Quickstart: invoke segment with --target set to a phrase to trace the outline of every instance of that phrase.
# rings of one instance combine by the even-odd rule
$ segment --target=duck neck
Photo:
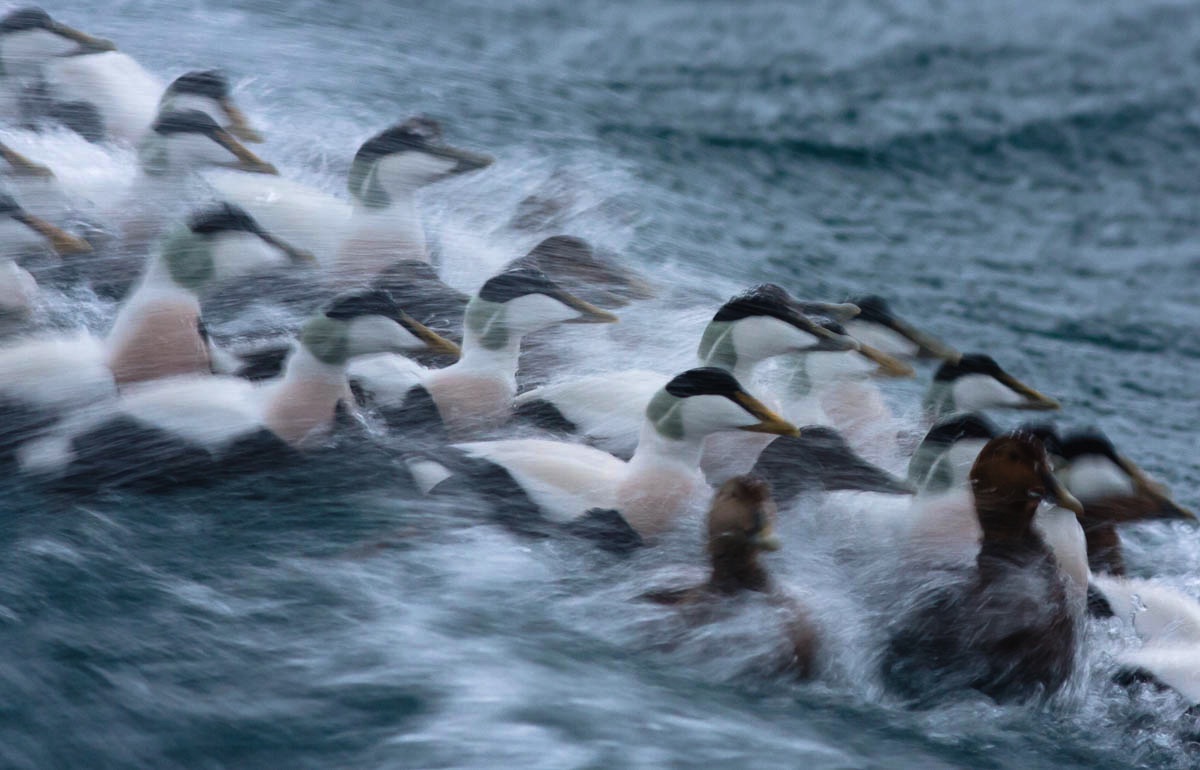
[[[675,438],[665,437],[651,421],[644,420],[637,447],[629,463],[632,468],[644,468],[648,466],[667,464],[674,464],[698,471],[704,443],[703,438],[697,439],[686,436]]]
[[[770,579],[766,571],[759,562],[757,549],[740,538],[735,542],[733,538],[726,537],[710,542],[709,548],[711,557],[712,571],[709,583],[710,589],[723,594],[731,594],[746,590],[764,592],[770,590]]]
[[[484,340],[474,330],[467,328],[465,332],[459,361],[447,368],[475,374],[485,374],[512,381],[515,389],[516,375],[519,365],[522,337],[516,334],[511,334],[499,344],[494,340]]]
[[[784,358],[786,374],[784,385],[788,397],[793,400],[807,399],[815,395],[817,387],[809,370],[807,354],[797,353]]]
[[[265,423],[269,429],[289,444],[298,445],[315,430],[326,426],[333,417],[339,400],[346,396],[348,391],[345,372],[345,363],[325,363],[302,345],[298,345],[288,359],[283,376],[271,395],[265,411]]]
[[[977,560],[981,579],[986,583],[997,578],[1010,568],[1027,566],[1049,554],[1049,549],[1032,525],[1038,504],[1036,499],[994,502],[980,502],[977,497],[976,508],[982,531],[981,547]]]

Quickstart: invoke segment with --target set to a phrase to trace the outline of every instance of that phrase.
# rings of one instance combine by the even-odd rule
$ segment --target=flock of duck
[[[899,317],[879,296],[838,303],[799,300],[777,285],[752,286],[716,309],[696,344],[697,366],[682,372],[631,370],[565,377],[545,361],[569,359],[554,335],[529,336],[559,324],[611,324],[622,306],[653,299],[654,286],[611,255],[574,236],[552,235],[466,296],[443,283],[430,259],[419,203],[420,191],[435,181],[487,168],[492,158],[446,144],[439,123],[419,116],[386,129],[357,148],[347,179],[348,201],[286,179],[242,143],[262,140],[218,71],[189,72],[165,86],[110,42],[73,29],[28,7],[0,20],[0,100],[13,131],[72,130],[91,141],[135,146],[138,170],[102,258],[85,239],[49,222],[65,213],[57,177],[40,162],[1,145],[10,193],[0,196],[0,310],[17,330],[0,343],[0,463],[41,483],[76,491],[114,485],[161,489],[302,459],[334,431],[360,428],[394,449],[398,466],[425,495],[487,494],[495,521],[527,535],[585,538],[612,552],[647,547],[705,507],[711,579],[700,586],[652,592],[643,599],[683,608],[764,593],[788,614],[789,667],[802,677],[820,676],[826,648],[813,613],[772,581],[760,554],[781,547],[772,527],[779,504],[794,517],[822,495],[856,492],[860,514],[843,527],[856,540],[904,554],[902,579],[913,587],[888,627],[879,667],[889,692],[918,705],[971,689],[1000,700],[1048,698],[1078,670],[1088,615],[1115,616],[1139,639],[1114,664],[1200,703],[1200,605],[1171,587],[1126,576],[1118,529],[1131,520],[1195,518],[1098,432],[1060,433],[1048,422],[1002,431],[983,413],[993,410],[1057,410],[1060,404],[1021,382],[987,355],[960,352]],[[62,257],[37,278],[86,284],[122,297],[108,333],[36,329],[39,282],[22,263],[37,250]],[[219,344],[205,327],[201,303],[239,283],[252,287],[250,301],[312,311],[287,342],[267,337],[241,349]],[[893,416],[876,383],[911,375],[919,358],[939,362],[924,404],[924,438]],[[907,461],[907,478],[888,472]]]

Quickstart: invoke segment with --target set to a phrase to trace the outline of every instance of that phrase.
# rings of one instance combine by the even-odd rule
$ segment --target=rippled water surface
[[[121,0],[46,6],[62,21],[112,39],[161,76],[219,64],[235,76],[238,100],[270,137],[260,152],[289,175],[340,194],[353,151],[367,136],[416,111],[442,118],[452,141],[497,155],[493,168],[428,190],[425,215],[447,280],[467,290],[549,232],[571,232],[620,251],[671,290],[610,330],[579,329],[561,337],[579,370],[690,363],[699,329],[719,301],[752,281],[775,280],[799,295],[833,300],[869,291],[888,295],[901,312],[965,350],[990,351],[1015,374],[1063,400],[1065,424],[1097,424],[1190,507],[1200,504],[1194,430],[1200,423],[1200,5],[1139,0],[955,3],[884,0],[700,2],[251,2]],[[933,711],[907,712],[882,694],[875,667],[895,564],[848,561],[820,519],[831,506],[801,506],[780,523],[786,547],[769,562],[781,581],[811,605],[827,634],[821,681],[801,686],[773,675],[778,619],[753,601],[701,631],[631,600],[650,586],[700,569],[699,520],[689,520],[664,546],[623,561],[570,542],[524,540],[480,521],[472,504],[426,502],[407,488],[387,451],[354,448],[305,471],[150,497],[113,493],[83,500],[46,495],[10,478],[0,490],[0,767],[583,767],[1060,768],[1195,767],[1195,719],[1174,695],[1110,684],[1113,628],[1089,628],[1085,665],[1067,692],[1042,710],[968,699]],[[80,206],[101,209],[131,176],[132,154],[59,135],[22,140],[72,184]],[[1128,533],[1130,568],[1200,595],[1200,548],[1194,528],[1158,523]],[[105,325],[112,303],[70,293],[53,304],[48,322]],[[887,390],[896,410],[912,416],[929,371]],[[554,205],[534,209],[521,202],[532,194]]]

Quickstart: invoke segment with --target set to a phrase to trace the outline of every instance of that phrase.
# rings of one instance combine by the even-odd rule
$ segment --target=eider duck
[[[704,438],[720,430],[735,430],[794,436],[798,430],[744,390],[737,380],[723,368],[703,367],[679,374],[662,387],[646,407],[641,438],[629,462],[593,447],[544,439],[515,439],[460,443],[439,461],[416,459],[409,465],[419,485],[427,491],[445,491],[441,486],[457,476],[459,483],[469,483],[473,477],[486,476],[502,517],[509,521],[545,520],[561,524],[578,521],[596,512],[615,513],[642,538],[653,537],[672,528],[679,517],[712,492],[699,467]]]
[[[166,238],[149,262],[139,285],[122,304],[107,336],[102,338],[85,331],[44,334],[12,341],[0,348],[0,414],[6,416],[0,428],[0,459],[7,455],[15,443],[29,438],[29,433],[53,424],[64,411],[84,404],[112,400],[119,387],[160,377],[213,371],[212,349],[202,329],[198,294],[213,283],[300,256],[260,229],[245,213],[228,206],[218,206],[198,212],[189,223]]]
[[[354,156],[349,173],[348,187],[352,203],[284,179],[268,180],[225,174],[208,176],[220,197],[243,206],[273,232],[313,252],[335,283],[366,283],[395,262],[408,259],[430,261],[417,199],[419,189],[444,178],[485,168],[494,160],[489,156],[448,145],[443,141],[441,123],[420,115],[392,127],[365,141]]]
[[[401,356],[381,356],[355,363],[350,370],[351,379],[366,396],[369,404],[380,410],[392,427],[443,425],[455,436],[472,435],[507,422],[511,416],[513,399],[517,391],[516,375],[522,339],[530,333],[560,323],[612,323],[617,317],[562,290],[542,273],[526,269],[500,273],[485,282],[466,309],[461,360],[443,369],[426,369]]]
[[[897,620],[890,630],[882,667],[886,688],[905,699],[925,706],[963,688],[975,689],[1000,702],[1050,697],[1063,686],[1075,668],[1077,619],[1068,597],[1064,576],[1052,552],[1034,528],[1034,518],[1043,499],[1082,513],[1082,508],[1055,478],[1040,439],[1020,431],[989,440],[971,470],[970,481],[976,515],[983,535],[974,565],[916,599],[913,610]]]
[[[711,566],[710,578],[703,584],[690,588],[651,592],[643,595],[645,600],[676,607],[701,621],[711,619],[714,603],[747,592],[766,594],[771,602],[787,613],[786,629],[790,651],[785,668],[794,671],[802,680],[814,676],[820,637],[806,608],[778,588],[759,559],[761,552],[778,550],[780,543],[773,530],[776,509],[769,486],[761,477],[742,475],[727,480],[716,493],[707,516],[707,550]]]
[[[37,117],[43,107],[45,68],[54,60],[78,57],[115,50],[115,45],[110,41],[89,35],[55,20],[39,7],[25,7],[10,12],[0,20],[0,108],[10,118],[27,119]]]
[[[990,356],[978,353],[963,354],[957,361],[946,361],[938,368],[924,401],[924,408],[929,420],[934,421],[956,412],[968,412],[999,408],[1026,410],[1056,410],[1060,408],[1059,402],[1042,394],[1021,382],[1006,371]]]
[[[347,396],[346,365],[352,358],[384,352],[409,352],[434,347],[450,352],[456,347],[407,316],[384,291],[367,291],[339,297],[304,326],[282,377],[273,381],[254,383],[235,377],[216,375],[172,377],[127,389],[114,401],[80,410],[61,423],[50,434],[23,445],[18,451],[21,470],[42,480],[74,487],[171,485],[184,480],[204,480],[216,471],[247,471],[278,455],[304,449],[330,426],[339,403]]]
[[[764,283],[735,296],[721,306],[703,331],[697,353],[700,365],[718,367],[730,372],[739,382],[754,382],[760,362],[796,351],[855,351],[869,357],[875,356],[880,367],[894,366],[894,360],[869,350],[863,353],[859,342],[827,329],[804,310],[822,311],[830,306],[798,303],[782,287]],[[528,390],[516,399],[517,411],[537,423],[585,436],[606,449],[628,456],[635,444],[641,428],[645,406],[670,376],[648,370],[627,370],[566,379]],[[741,452],[741,462],[751,464],[766,441]],[[729,454],[718,446],[714,460]]]

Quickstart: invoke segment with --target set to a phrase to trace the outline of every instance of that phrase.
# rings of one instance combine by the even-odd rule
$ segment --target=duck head
[[[778,550],[780,543],[773,530],[776,508],[769,485],[763,478],[753,475],[740,475],[727,480],[715,494],[707,519],[707,548],[713,568],[711,584],[719,590],[731,591],[739,589],[762,590],[767,589],[767,576],[757,562],[759,552]]]
[[[507,269],[531,268],[542,271],[571,292],[597,304],[608,307],[622,307],[631,301],[648,299],[656,295],[654,288],[635,271],[619,263],[615,254],[595,248],[584,239],[565,235],[556,235],[543,240],[526,255],[511,263]]]
[[[1086,506],[1089,516],[1117,522],[1154,518],[1196,520],[1195,514],[1173,500],[1164,486],[1151,478],[1139,466],[1117,451],[1111,441],[1102,432],[1091,430],[1068,435],[1060,440],[1061,463],[1057,473],[1065,485]]]
[[[285,243],[264,230],[244,209],[228,202],[209,206],[193,213],[186,224],[169,234],[160,245],[159,261],[173,284],[198,294],[213,283],[250,274],[282,263],[312,264],[316,261],[311,254]]]
[[[254,143],[262,142],[263,138],[249,123],[245,115],[233,100],[227,76],[221,70],[190,71],[178,77],[168,86],[160,100],[159,113],[190,110],[199,110],[224,123],[229,133],[242,141]]]
[[[365,290],[339,296],[323,312],[306,323],[300,334],[300,345],[321,362],[332,365],[345,365],[351,358],[386,353],[405,354],[426,351],[457,357],[461,351],[456,344],[441,337],[402,311],[389,293],[381,290]]]
[[[7,76],[26,76],[36,74],[39,67],[50,59],[91,54],[115,50],[116,46],[110,41],[89,35],[55,20],[42,9],[35,7],[26,7],[11,12],[0,20],[0,74]]]
[[[716,366],[732,371],[754,365],[769,358],[790,353],[807,353],[817,351],[845,351],[858,349],[858,343],[849,337],[826,328],[806,314],[786,290],[776,284],[761,284],[733,297],[722,306],[705,329],[698,350],[698,356],[704,364]]]
[[[160,112],[152,127],[139,148],[139,160],[143,172],[151,176],[163,176],[173,173],[210,167],[227,168],[254,173],[277,174],[275,167],[264,161],[243,145],[228,131],[217,124],[211,116],[199,110],[191,109],[176,111]]]
[[[366,141],[355,155],[349,174],[349,192],[358,203],[369,208],[387,208],[395,197],[406,197],[419,188],[448,177],[487,167],[493,162],[493,157],[450,146],[443,142],[441,123],[425,116],[417,116],[386,130]]]
[[[1000,433],[997,427],[981,413],[955,413],[935,423],[923,439],[910,461],[908,472],[908,481],[931,495],[951,490],[966,482],[969,471],[983,446]]]
[[[1059,402],[1040,393],[1001,368],[993,358],[983,353],[964,354],[956,361],[947,361],[938,368],[925,402],[926,410],[937,418],[959,411],[978,411],[993,408],[1032,410],[1056,410],[1060,408]]]
[[[861,309],[858,316],[846,322],[847,330],[856,338],[894,356],[905,358],[918,357],[956,361],[961,355],[957,350],[930,334],[919,329],[895,314],[887,301],[878,295],[867,295],[850,300]]]
[[[91,251],[90,245],[84,240],[70,234],[50,223],[27,212],[9,195],[0,193],[0,243],[5,251],[16,253],[28,248],[37,248],[47,244],[59,255],[66,255],[84,253]]]
[[[660,436],[674,441],[697,441],[712,433],[731,430],[798,436],[799,430],[746,391],[728,371],[714,367],[701,367],[679,374],[653,396],[646,409],[646,418]]]
[[[495,350],[507,349],[518,343],[523,336],[559,323],[612,323],[618,320],[616,316],[589,303],[567,292],[540,271],[528,269],[520,269],[503,272],[489,279],[469,302],[465,317],[466,333],[485,348]]]
[[[977,514],[985,540],[1010,539],[1022,536],[1028,532],[1039,504],[1044,500],[1083,515],[1083,506],[1057,479],[1054,475],[1042,441],[1031,433],[1018,430],[992,439],[983,448],[971,469],[969,477]]]

